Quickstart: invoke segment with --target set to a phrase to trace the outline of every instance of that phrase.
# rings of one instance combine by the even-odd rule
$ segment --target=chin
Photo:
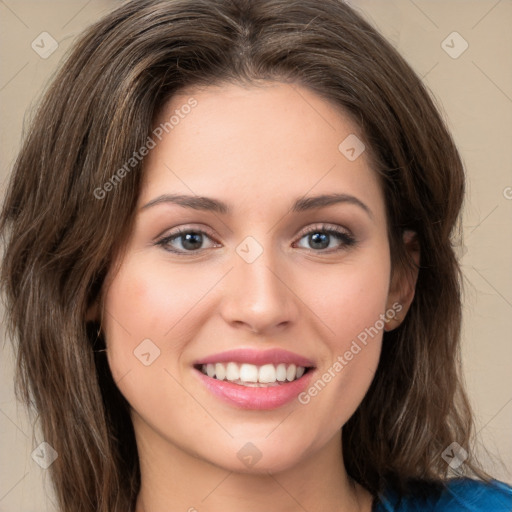
[[[250,437],[245,437],[231,440],[230,445],[222,447],[220,453],[211,462],[217,466],[221,467],[226,470],[238,473],[253,474],[258,474],[277,473],[289,470],[299,465],[304,454],[304,450],[303,446],[298,446],[285,443],[277,437],[271,442],[263,436],[250,442]],[[210,451],[209,455],[211,459],[213,454]],[[227,456],[231,452],[233,456]]]

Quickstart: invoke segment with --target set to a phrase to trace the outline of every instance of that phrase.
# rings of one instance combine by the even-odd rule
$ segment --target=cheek
[[[149,367],[160,367],[160,372],[165,367],[170,367],[170,363],[180,356],[189,314],[208,287],[204,285],[205,290],[199,289],[196,283],[190,283],[190,277],[185,273],[173,272],[172,277],[163,273],[161,265],[152,264],[134,256],[125,260],[106,293],[104,304],[103,326],[106,339],[110,367],[115,380],[129,372],[147,381]],[[173,343],[167,342],[172,335]]]
[[[163,403],[173,404],[172,410],[185,414],[194,412],[189,410],[193,405],[180,385],[179,362],[186,340],[187,327],[194,315],[189,313],[207,289],[207,282],[202,290],[196,283],[190,284],[190,274],[175,272],[170,277],[161,266],[133,256],[126,258],[106,293],[104,303],[103,328],[106,339],[108,363],[114,380],[119,389],[135,411],[144,411],[148,417],[157,410],[161,416],[166,409],[161,407]],[[171,335],[174,342],[168,343]],[[171,422],[171,416],[165,418]]]
[[[373,326],[385,311],[388,297],[390,265],[386,242],[384,239],[381,244],[374,244],[370,250],[366,249],[359,254],[352,255],[340,264],[326,266],[321,272],[309,273],[305,271],[306,278],[302,283],[302,295],[307,298],[307,302],[321,320],[326,329],[326,338],[332,350],[344,351],[350,345],[350,341]],[[381,321],[377,324],[382,328]],[[310,279],[313,274],[315,279]]]
[[[310,297],[314,305],[312,309],[319,312],[323,327],[322,337],[325,343],[327,351],[317,378],[299,399],[307,407],[311,407],[316,417],[327,418],[331,428],[325,430],[326,434],[335,431],[346,422],[355,411],[366,393],[372,381],[379,362],[384,323],[382,319],[385,314],[388,295],[390,263],[386,253],[387,246],[384,244],[374,251],[368,251],[365,258],[348,260],[342,265],[322,274],[315,281],[315,286],[308,287]]]
[[[134,341],[141,337],[154,337],[156,342],[162,340],[174,330],[178,330],[184,322],[182,320],[208,288],[208,282],[202,286],[199,282],[190,280],[190,273],[184,272],[166,272],[165,265],[150,261],[145,261],[134,257],[125,262],[108,290],[105,299],[105,324],[111,328],[112,335],[108,338],[114,346],[122,340],[129,344],[128,338]]]

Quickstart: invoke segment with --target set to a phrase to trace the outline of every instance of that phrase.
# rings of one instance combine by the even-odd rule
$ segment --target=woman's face
[[[155,452],[186,453],[231,471],[277,471],[292,467],[338,440],[340,429],[363,399],[378,365],[385,314],[390,319],[402,308],[390,292],[390,259],[383,194],[360,139],[358,128],[325,100],[301,86],[267,83],[264,87],[214,86],[173,97],[158,118],[145,162],[145,182],[139,200],[135,225],[119,267],[105,293],[103,319],[110,368],[120,390],[130,404],[138,443]],[[301,375],[291,364],[312,368]],[[256,387],[254,380],[271,381]]]

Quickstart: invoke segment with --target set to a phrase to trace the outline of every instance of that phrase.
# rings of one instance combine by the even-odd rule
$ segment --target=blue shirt
[[[512,486],[493,479],[492,484],[467,478],[458,478],[448,480],[445,489],[439,492],[432,491],[423,496],[405,496],[400,501],[398,494],[389,490],[379,497],[378,502],[374,505],[373,512],[512,512]]]

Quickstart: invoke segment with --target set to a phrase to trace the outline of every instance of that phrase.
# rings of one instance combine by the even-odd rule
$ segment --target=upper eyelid
[[[215,238],[212,231],[205,226],[201,226],[187,225],[185,227],[181,226],[177,226],[176,228],[172,228],[171,231],[165,234],[168,230],[166,230],[161,234],[155,237],[156,240],[160,240],[173,237],[178,236],[184,233],[193,232],[199,232],[204,233],[213,238]]]
[[[344,231],[351,235],[351,230],[345,227],[339,226],[331,223],[325,222],[320,222],[312,225],[308,225],[300,229],[300,230],[297,236],[303,236],[308,233],[316,229],[319,230],[325,230]],[[215,240],[215,237],[210,229],[204,226],[198,227],[191,225],[183,228],[181,226],[174,228],[174,232],[164,235],[160,235],[156,238],[163,239],[178,236],[181,234],[191,232],[199,232],[204,233],[211,237]]]
[[[298,236],[303,236],[308,233],[315,230],[320,230],[329,231],[329,230],[346,232],[347,234],[351,234],[351,232],[348,228],[325,222],[326,223],[316,223],[312,225],[307,226],[301,229]]]

